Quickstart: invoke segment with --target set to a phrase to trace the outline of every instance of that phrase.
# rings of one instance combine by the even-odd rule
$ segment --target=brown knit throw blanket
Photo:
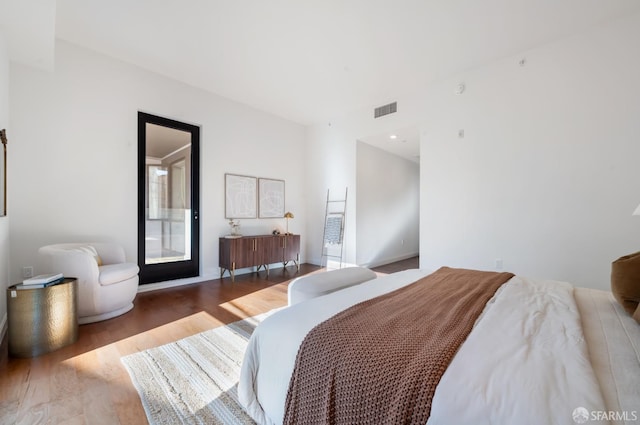
[[[513,274],[442,268],[434,273],[414,283],[387,294],[357,304],[323,322],[310,331],[299,348],[287,395],[284,424],[425,424],[430,415],[431,405],[436,386],[462,342],[466,339],[480,313],[499,287],[511,278]]]

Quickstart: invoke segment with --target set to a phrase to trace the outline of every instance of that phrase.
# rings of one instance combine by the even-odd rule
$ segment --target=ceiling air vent
[[[397,112],[397,102],[394,102],[389,104],[378,107],[374,109],[374,118],[378,118],[383,116],[386,115]]]

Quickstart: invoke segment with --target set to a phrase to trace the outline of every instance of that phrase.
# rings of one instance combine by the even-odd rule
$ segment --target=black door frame
[[[200,275],[199,264],[200,233],[199,228],[199,161],[200,127],[174,120],[138,111],[138,264],[140,268],[140,284],[144,284],[198,276]],[[146,215],[146,190],[145,186],[146,178],[146,123],[158,125],[191,133],[191,172],[189,177],[191,181],[191,259],[187,260],[154,264],[146,264],[145,257]]]

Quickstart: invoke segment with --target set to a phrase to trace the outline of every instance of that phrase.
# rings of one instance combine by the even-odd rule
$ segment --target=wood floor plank
[[[76,369],[71,362],[65,360],[52,365],[51,370],[51,374],[49,382],[50,392],[50,401],[64,400],[71,397],[77,397],[79,392],[81,391],[80,381],[76,373]]]
[[[98,380],[90,386],[86,387],[82,395],[82,405],[85,418],[90,418],[91,422],[96,425],[108,425],[121,424],[116,411],[116,407],[113,403],[111,397],[111,383],[107,381]]]
[[[35,379],[30,379],[22,384],[26,387],[24,392],[24,396],[19,403],[16,419],[16,424],[34,425],[47,423],[50,416],[49,380],[46,376]]]
[[[131,384],[128,374],[122,374],[114,381],[110,387],[111,397],[112,402],[120,423],[123,424],[142,424],[147,423],[146,415],[142,406],[137,392]]]
[[[84,423],[84,416],[83,397],[77,392],[63,399],[52,400],[49,407],[50,418],[52,423]]]
[[[265,272],[237,276],[234,283],[228,278],[179,287],[137,294],[133,309],[125,315],[105,321],[80,326],[78,342],[57,351],[31,359],[8,358],[6,339],[0,346],[0,411],[0,423],[23,424],[91,424],[125,425],[147,424],[146,416],[137,393],[120,359],[124,356],[174,341],[210,329],[286,305],[288,283],[302,274],[322,272],[318,266],[302,264],[298,274],[294,267],[271,270],[268,277]],[[399,268],[408,268],[417,263],[411,260],[398,265],[376,270],[382,273]]]
[[[78,342],[57,351],[31,359],[19,359],[6,357],[7,343],[3,340],[0,367],[0,423],[23,424],[92,424],[125,425],[147,424],[146,416],[137,393],[120,359],[124,356],[164,344],[210,329],[284,306],[287,302],[287,288],[290,281],[303,274],[319,272],[319,267],[303,263],[298,274],[295,267],[271,270],[268,277],[265,272],[237,276],[234,282],[227,278],[180,287],[140,293],[134,301],[134,308],[124,315],[106,321],[80,326]]]
[[[0,418],[2,418],[2,423],[13,424],[17,422],[17,417],[19,405],[19,399],[15,398],[0,398]]]
[[[398,272],[409,269],[419,268],[419,257],[417,256],[403,260],[381,266],[373,268],[371,269],[378,273],[384,274],[388,274]]]

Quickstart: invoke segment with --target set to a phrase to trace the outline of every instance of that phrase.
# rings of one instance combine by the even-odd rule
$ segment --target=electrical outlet
[[[31,266],[27,266],[23,267],[23,273],[22,271],[23,277],[24,278],[29,278],[33,277],[33,267]]]
[[[495,260],[495,269],[498,270],[502,270],[503,268],[503,260],[499,258]]]

